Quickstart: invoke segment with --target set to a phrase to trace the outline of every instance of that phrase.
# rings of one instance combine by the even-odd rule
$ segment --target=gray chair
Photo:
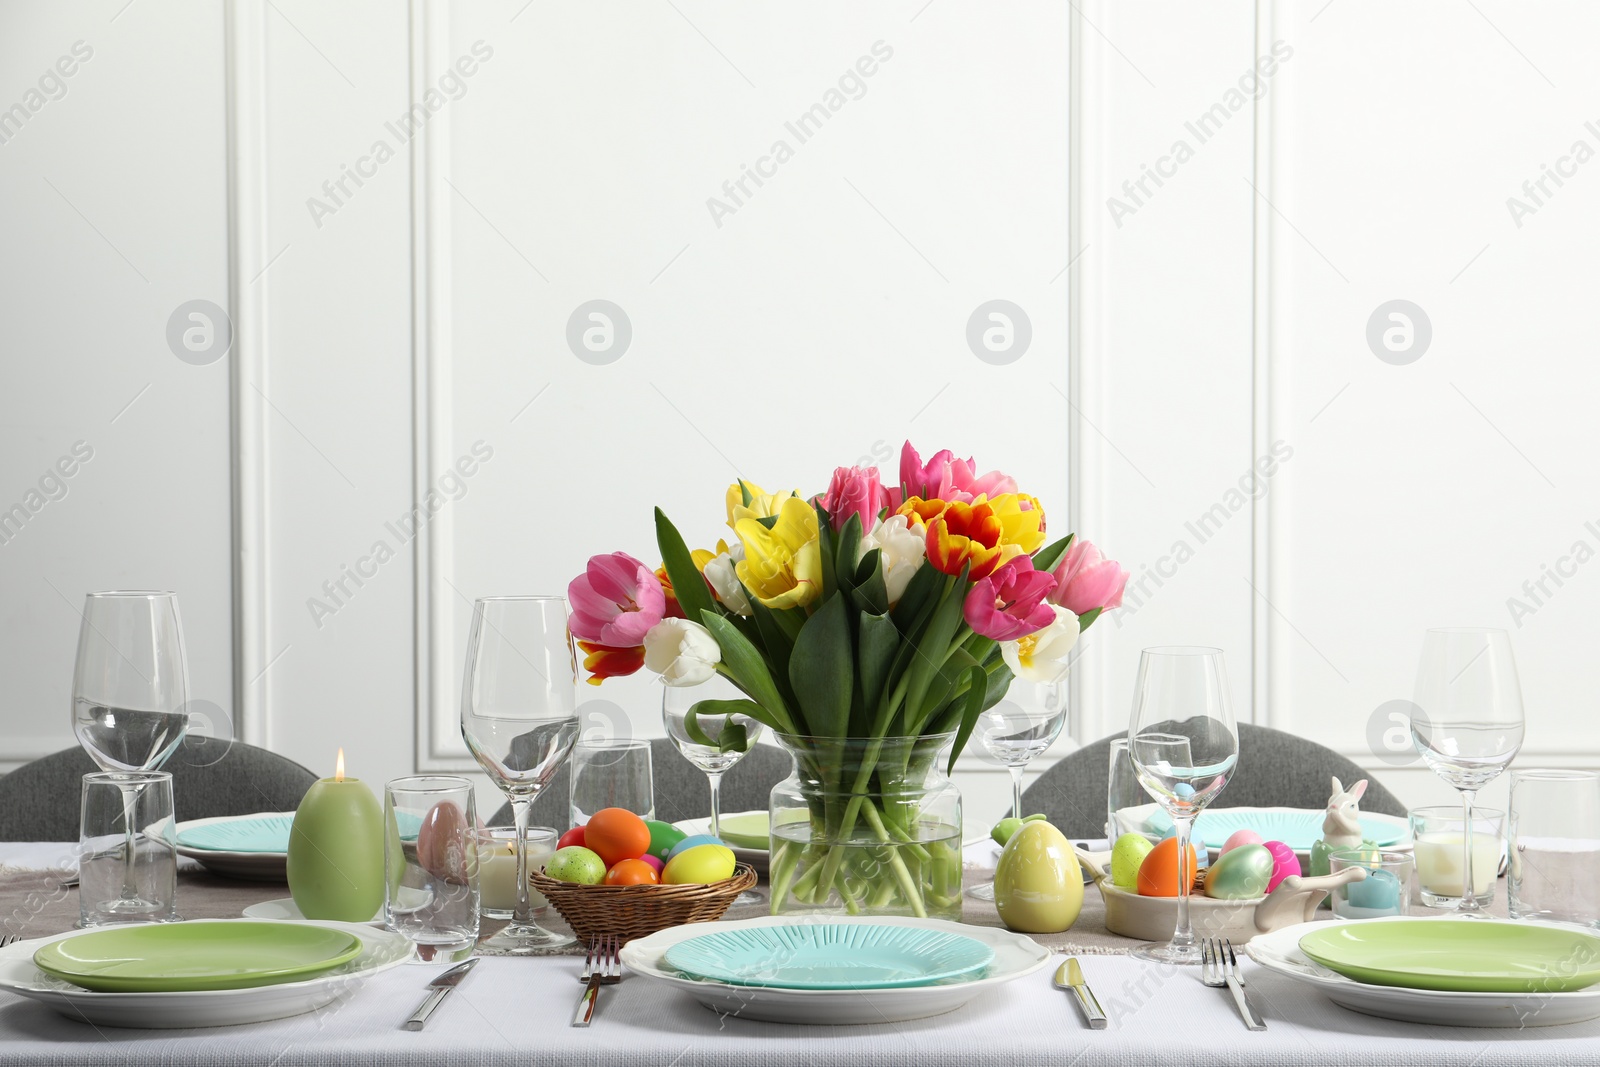
[[[667,738],[651,739],[651,754],[656,820],[671,822],[710,816],[709,786],[705,774],[688,761]],[[757,744],[721,778],[720,809],[725,813],[767,809],[770,789],[790,775],[793,761],[783,750],[771,745]],[[555,827],[561,833],[570,827],[570,767],[563,765],[531,807],[530,825]],[[509,804],[504,805],[493,815],[492,825],[510,825],[513,820]]]
[[[293,760],[249,744],[196,736],[186,738],[162,769],[172,773],[176,820],[294,810],[317,776]],[[83,750],[75,747],[45,756],[0,777],[0,841],[76,841],[79,836],[81,782],[83,775],[100,770]]]
[[[1369,778],[1370,785],[1360,803],[1361,810],[1405,818],[1408,810],[1389,790],[1351,760],[1319,744],[1279,730],[1248,724],[1239,724],[1240,754],[1238,769],[1213,807],[1280,806],[1323,810],[1330,796],[1330,778],[1337,775],[1347,787],[1360,778]],[[1105,836],[1110,743],[1125,732],[1092,743],[1056,763],[1023,791],[1024,813],[1042,812],[1069,838],[1099,838]]]

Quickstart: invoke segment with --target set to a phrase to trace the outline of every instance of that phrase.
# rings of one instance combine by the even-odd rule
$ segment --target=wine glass
[[[1067,716],[1066,686],[1062,683],[1037,683],[1014,679],[1008,688],[1006,698],[980,715],[975,728],[975,736],[987,754],[1007,768],[1011,774],[1013,802],[1010,814],[1017,819],[1022,817],[1022,781],[1027,766],[1036,757],[1048,749],[1060,734]],[[967,896],[982,900],[994,900],[993,881],[972,887]]]
[[[1128,733],[1130,756],[1144,790],[1166,810],[1175,825],[1178,911],[1176,926],[1171,942],[1134,949],[1132,955],[1157,963],[1198,965],[1201,957],[1191,926],[1189,900],[1193,877],[1186,861],[1194,818],[1222,792],[1237,765],[1240,744],[1230,705],[1222,650],[1202,647],[1163,647],[1143,650]]]
[[[665,686],[662,699],[663,719],[670,741],[689,762],[706,774],[710,790],[710,835],[720,839],[720,783],[722,775],[738,763],[764,730],[761,723],[742,714],[702,714],[694,711],[700,701],[744,699],[744,694],[720,677],[693,686]],[[736,897],[734,903],[748,904],[761,902],[762,896],[747,889]]]
[[[475,602],[466,661],[461,710],[462,736],[481,768],[508,797],[515,819],[517,903],[508,926],[480,946],[495,955],[537,955],[573,943],[574,938],[544,929],[535,922],[530,903],[526,841],[531,805],[569,755],[579,729],[576,706],[577,667],[568,626],[566,601],[560,596],[482,597]]]
[[[1524,716],[1518,674],[1509,635],[1501,629],[1447,628],[1427,630],[1415,688],[1411,722],[1412,739],[1419,753],[1434,773],[1461,792],[1463,800],[1463,894],[1456,908],[1459,914],[1481,916],[1487,913],[1476,894],[1472,845],[1474,803],[1477,790],[1499,776],[1520,750],[1524,734]]]
[[[99,767],[105,772],[137,772],[158,770],[182,742],[188,727],[186,668],[176,593],[161,591],[110,591],[88,593],[82,615],[73,682],[73,729],[81,745]],[[151,917],[169,908],[141,897],[134,880],[134,817],[143,785],[129,782],[122,787],[124,816],[123,883],[119,899],[101,904],[102,913],[132,920]]]

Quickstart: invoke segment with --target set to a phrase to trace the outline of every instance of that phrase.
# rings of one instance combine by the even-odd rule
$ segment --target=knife
[[[1065,989],[1070,988],[1075,995],[1090,1029],[1101,1030],[1107,1027],[1108,1021],[1095,996],[1085,980],[1077,959],[1073,957],[1066,960],[1057,971],[1054,980],[1056,987]]]
[[[421,1031],[429,1017],[442,1001],[465,977],[478,962],[479,957],[473,957],[444,971],[428,983],[430,992],[418,1008],[403,1025],[402,1029],[409,1031]]]

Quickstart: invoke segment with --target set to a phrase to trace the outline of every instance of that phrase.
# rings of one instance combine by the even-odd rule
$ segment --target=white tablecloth
[[[1566,1027],[1488,1030],[1417,1026],[1368,1017],[1336,1006],[1313,991],[1245,962],[1252,1000],[1270,1025],[1266,1033],[1247,1033],[1226,990],[1206,988],[1194,969],[1166,971],[1127,957],[1087,956],[1081,966],[1112,1021],[1107,1031],[1088,1032],[1070,995],[1052,988],[1052,967],[983,996],[957,1012],[904,1024],[837,1027],[781,1025],[719,1016],[674,990],[635,975],[601,991],[598,1016],[590,1030],[570,1028],[581,960],[485,958],[419,1034],[398,1029],[420,1000],[433,968],[406,965],[375,977],[346,1001],[309,1015],[251,1026],[177,1031],[98,1028],[59,1016],[45,1006],[0,992],[0,1064],[336,1065],[341,1064],[471,1065],[602,1064],[691,1066],[696,1064],[831,1065],[1047,1064],[1053,1066],[1144,1063],[1391,1065],[1590,1065],[1600,1063],[1600,1020]],[[23,859],[13,846],[0,846],[0,861]]]

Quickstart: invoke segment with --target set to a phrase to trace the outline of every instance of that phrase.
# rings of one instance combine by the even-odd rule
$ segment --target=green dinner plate
[[[169,992],[239,989],[301,980],[332,969],[356,957],[363,950],[361,940],[346,931],[321,926],[283,922],[229,921],[130,926],[93,931],[53,942],[34,952],[34,963],[44,973],[87,989],[104,992]]]
[[[1417,919],[1329,924],[1300,938],[1299,947],[1307,957],[1347,978],[1370,984],[1452,992],[1534,993],[1571,992],[1600,982],[1600,937],[1581,931],[1503,921]]]
[[[723,817],[718,820],[722,839],[728,844],[734,847],[757,850],[768,850],[770,845],[769,828],[769,818],[767,812],[751,812]]]

